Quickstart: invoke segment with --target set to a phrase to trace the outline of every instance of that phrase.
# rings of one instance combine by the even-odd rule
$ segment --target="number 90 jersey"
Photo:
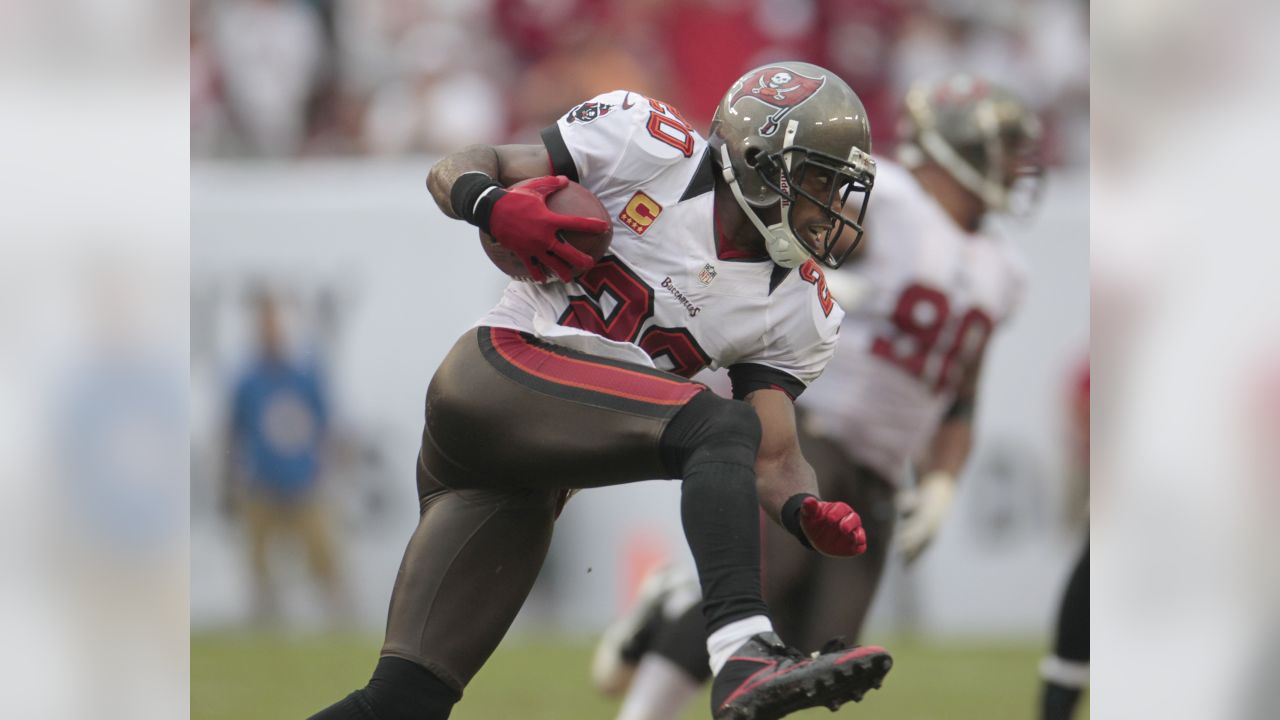
[[[932,437],[968,371],[977,363],[994,328],[1012,313],[1020,301],[1026,279],[1022,256],[1008,239],[962,230],[905,167],[878,158],[875,195],[867,214],[867,232],[862,255],[831,279],[858,299],[852,302],[839,292],[847,311],[836,357],[819,389],[800,404],[810,412],[811,430],[842,444],[851,456],[889,480],[898,482],[908,461],[916,459]]]
[[[737,398],[758,388],[775,387],[794,397],[819,376],[833,354],[843,313],[830,296],[822,270],[812,261],[790,272],[766,258],[736,258],[718,252],[718,226],[713,211],[715,162],[707,142],[670,106],[632,92],[614,91],[580,104],[541,134],[555,174],[564,175],[592,190],[612,216],[613,238],[608,254],[574,282],[539,284],[517,281],[509,283],[499,304],[476,323],[530,332],[547,340],[585,352],[647,364],[688,377],[705,368],[729,368]]]

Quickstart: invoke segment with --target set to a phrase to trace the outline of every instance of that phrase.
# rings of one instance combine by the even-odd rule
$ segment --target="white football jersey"
[[[1025,280],[1024,262],[1010,241],[984,233],[969,233],[958,227],[906,168],[878,158],[877,175],[866,217],[866,248],[834,275],[831,283],[852,289],[853,303],[838,294],[847,305],[836,356],[821,384],[800,403],[811,413],[808,429],[841,443],[853,457],[891,481],[899,481],[907,464],[923,451],[955,398],[966,371],[979,357],[993,329],[1010,315],[1020,301]]]
[[[539,284],[517,281],[509,283],[499,304],[476,323],[525,331],[576,350],[648,364],[689,377],[704,368],[729,368],[738,398],[759,387],[777,386],[795,397],[820,374],[832,356],[843,313],[828,291],[823,272],[814,261],[788,272],[767,258],[734,258],[718,253],[718,232],[713,213],[713,163],[708,144],[673,108],[633,92],[614,91],[580,104],[542,134],[555,172],[582,184],[598,197],[613,219],[613,239],[607,255],[574,282]]]

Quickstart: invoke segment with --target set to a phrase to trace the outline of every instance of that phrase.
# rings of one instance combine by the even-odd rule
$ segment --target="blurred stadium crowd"
[[[964,69],[1009,86],[1046,118],[1050,163],[1080,164],[1087,158],[1088,88],[1088,2],[1082,0],[193,0],[190,28],[192,148],[196,157],[283,157],[444,152],[467,144],[529,141],[567,107],[601,92],[624,87],[671,101],[698,127],[705,127],[724,88],[746,68],[778,59],[806,60],[835,70],[856,89],[868,109],[878,152],[892,144],[897,105],[910,82]]]

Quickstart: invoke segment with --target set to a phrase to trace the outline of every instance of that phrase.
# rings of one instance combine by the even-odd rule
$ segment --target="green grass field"
[[[240,634],[197,634],[192,637],[191,698],[192,720],[300,720],[365,683],[376,660],[380,639],[367,637],[288,638],[280,636]],[[904,640],[884,643],[895,656],[895,665],[881,690],[870,693],[861,703],[847,705],[834,715],[822,708],[792,715],[808,720],[837,717],[895,720],[1034,720],[1038,692],[1037,667],[1042,648],[1030,645],[976,645],[930,644]],[[597,695],[590,687],[587,674],[591,642],[524,636],[504,644],[470,686],[450,720],[612,720],[618,704]],[[706,719],[709,715],[705,693],[680,720]],[[1082,708],[1080,718],[1088,718],[1087,708]]]

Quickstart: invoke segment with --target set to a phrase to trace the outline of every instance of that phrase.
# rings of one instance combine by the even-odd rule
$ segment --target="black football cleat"
[[[883,648],[875,646],[855,647],[828,646],[811,656],[784,645],[775,633],[763,633],[753,637],[737,650],[712,681],[712,713],[714,720],[775,720],[803,709],[822,706],[834,711],[847,701],[860,701],[866,692],[879,687],[892,665],[892,658]]]

